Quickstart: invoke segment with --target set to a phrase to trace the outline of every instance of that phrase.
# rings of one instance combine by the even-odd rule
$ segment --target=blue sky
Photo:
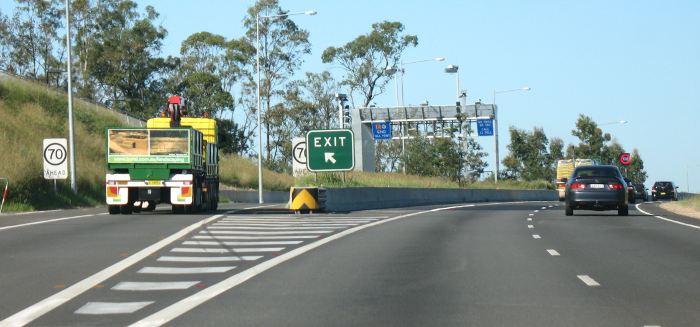
[[[386,20],[402,22],[406,27],[405,33],[418,35],[420,45],[405,52],[404,61],[427,59],[440,56],[447,58],[444,62],[427,62],[406,66],[404,81],[405,104],[416,104],[428,99],[431,104],[452,104],[455,100],[455,77],[444,73],[443,68],[449,64],[459,65],[461,86],[469,91],[469,103],[479,99],[491,103],[493,90],[503,90],[529,86],[533,91],[502,94],[497,97],[501,138],[501,157],[506,156],[508,126],[529,129],[542,126],[549,137],[561,137],[567,144],[576,141],[570,132],[579,113],[591,116],[598,124],[626,120],[630,123],[601,126],[628,150],[639,149],[649,174],[648,187],[656,180],[673,180],[686,191],[686,169],[691,192],[700,192],[700,148],[696,143],[700,138],[700,1],[506,1],[376,1],[359,0],[341,1],[281,0],[281,7],[293,11],[316,10],[317,16],[295,16],[295,21],[310,32],[313,53],[306,58],[301,71],[320,71],[332,66],[321,62],[320,55],[328,46],[339,46],[369,31],[372,23]],[[207,0],[137,0],[141,8],[152,4],[161,15],[160,22],[169,32],[163,51],[165,55],[177,55],[182,40],[194,32],[207,31],[235,39],[243,35],[242,18],[253,1]],[[378,106],[395,106],[395,96],[391,84],[386,93],[375,100]],[[480,141],[489,153],[493,153],[493,138],[481,137]],[[7,13],[9,0],[3,0],[0,8]],[[330,70],[339,77],[340,71]]]

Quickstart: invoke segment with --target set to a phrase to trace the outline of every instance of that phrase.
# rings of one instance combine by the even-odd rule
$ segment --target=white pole
[[[496,185],[498,183],[499,167],[500,166],[499,159],[499,151],[498,128],[498,120],[496,100],[496,90],[494,90],[493,97],[494,122],[494,130],[495,152],[495,167],[494,180]]]
[[[67,74],[68,82],[67,80],[68,106],[69,139],[69,152],[70,178],[71,188],[74,193],[77,193],[76,173],[75,164],[75,152],[74,133],[72,99],[72,82],[71,43],[70,20],[70,13],[69,0],[65,0],[66,18],[66,25],[67,33],[66,37],[67,49]]]
[[[256,17],[256,55],[257,77],[257,103],[258,111],[257,109],[258,131],[258,190],[259,202],[260,204],[264,203],[263,198],[263,190],[262,167],[262,122],[261,115],[262,107],[261,109],[260,82],[260,78],[261,74],[260,67],[260,59],[259,54],[260,50],[259,33],[259,13]]]

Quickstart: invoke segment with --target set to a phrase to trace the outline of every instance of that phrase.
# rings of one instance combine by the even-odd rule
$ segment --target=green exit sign
[[[307,160],[307,169],[312,172],[335,171],[348,171],[354,169],[354,157],[353,134],[352,130],[314,130],[308,132],[306,136]]]

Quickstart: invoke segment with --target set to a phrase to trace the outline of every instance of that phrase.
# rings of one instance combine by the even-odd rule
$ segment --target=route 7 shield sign
[[[354,156],[353,133],[351,130],[314,130],[308,132],[306,136],[307,162],[308,169],[312,172],[335,171],[351,171],[354,167]]]

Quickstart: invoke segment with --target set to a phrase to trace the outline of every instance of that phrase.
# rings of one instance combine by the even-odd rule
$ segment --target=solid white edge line
[[[589,287],[595,287],[600,286],[600,284],[588,275],[577,275],[578,278]]]
[[[76,219],[89,217],[96,216],[106,215],[108,213],[100,213],[98,214],[91,214],[75,216],[54,219],[34,222],[16,225],[7,226],[3,227],[0,227],[0,231],[24,227],[34,225],[56,222],[60,221]]]
[[[695,225],[682,222],[660,216],[654,215],[639,208],[640,203],[635,205],[635,206],[637,210],[647,215],[652,216],[658,219],[677,224],[697,229],[700,229],[700,226]]]
[[[226,215],[238,211],[235,209],[222,214],[218,214],[202,220],[189,226],[154,244],[120,261],[105,269],[86,278],[59,292],[16,313],[0,322],[0,326],[22,326],[27,324],[38,318],[59,306],[69,301],[100,283],[135,264],[152,254],[158,251],[183,237],[194,230],[201,227],[210,222]],[[246,210],[260,208],[260,206],[241,209]]]
[[[383,220],[351,228],[329,236],[318,241],[297,248],[252,267],[177,302],[129,326],[132,327],[161,326],[207,301],[230,289],[235,287],[273,267],[332,241],[336,240],[361,230],[397,220],[427,213],[456,209],[479,206],[506,204],[528,203],[532,201],[460,205],[415,212],[390,218]],[[545,201],[535,201],[538,202],[547,202]]]

